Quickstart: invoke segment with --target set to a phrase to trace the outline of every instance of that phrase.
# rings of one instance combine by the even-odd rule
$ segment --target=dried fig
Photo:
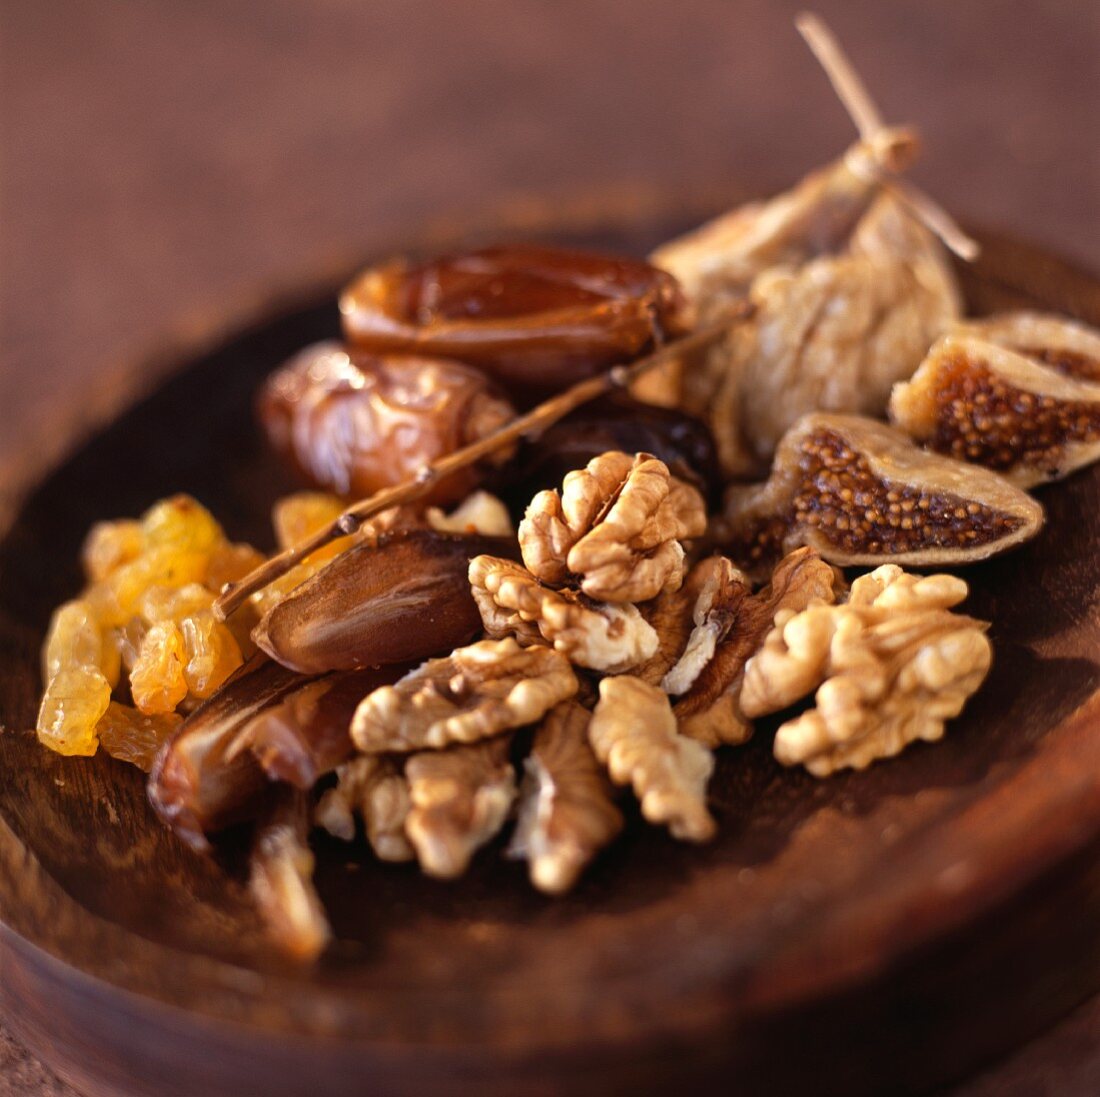
[[[1026,311],[1013,311],[956,324],[949,333],[972,337],[999,345],[1034,359],[1066,376],[1085,381],[1100,381],[1100,331],[1063,316]]]
[[[258,417],[273,448],[313,485],[344,496],[363,496],[407,480],[426,465],[495,431],[514,417],[514,409],[479,371],[457,362],[432,358],[387,358],[325,342],[305,349],[266,381],[258,400]],[[433,489],[428,501],[443,504],[458,501],[479,485],[485,468],[471,467],[448,477]]]
[[[516,543],[507,539],[442,533],[430,530],[401,531],[356,544],[272,607],[263,617],[252,634],[257,646],[287,667],[305,673],[418,661],[466,643],[481,629],[481,619],[465,578],[471,558],[482,553],[516,556]]]
[[[914,439],[940,453],[990,468],[1024,488],[1063,477],[1100,458],[1100,358],[1096,381],[1080,380],[1038,360],[1029,351],[1026,355],[965,334],[952,334],[937,342],[909,382],[895,386],[890,403],[890,418]]]
[[[904,434],[878,421],[847,415],[817,413],[803,417],[782,440],[768,483],[745,489],[732,489],[727,498],[726,533],[732,554],[753,569],[804,544],[833,564],[853,565],[889,562],[923,565],[972,562],[992,556],[1034,537],[1043,524],[1043,508],[1026,494],[993,472],[918,449]]]
[[[446,256],[415,265],[400,261],[368,269],[352,282],[339,299],[345,334],[351,343],[380,354],[424,354],[458,359],[484,369],[513,389],[545,391],[562,388],[607,366],[640,356],[656,339],[685,331],[684,302],[674,278],[642,261],[533,245],[515,245]]]

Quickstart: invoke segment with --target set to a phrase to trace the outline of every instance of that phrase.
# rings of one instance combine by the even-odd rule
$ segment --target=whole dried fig
[[[469,641],[481,628],[481,619],[466,578],[470,559],[482,553],[515,557],[516,542],[501,538],[447,534],[429,530],[400,531],[354,545],[268,610],[253,632],[255,644],[283,665],[306,674],[416,661],[446,652]]]
[[[458,359],[484,369],[513,389],[545,391],[562,388],[607,366],[636,358],[658,339],[685,331],[684,301],[673,277],[642,261],[534,245],[514,245],[445,256],[415,265],[401,260],[368,269],[352,282],[339,299],[345,334],[351,343],[380,354],[424,354]]]

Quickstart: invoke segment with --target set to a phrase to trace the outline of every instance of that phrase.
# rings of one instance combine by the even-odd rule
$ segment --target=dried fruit
[[[337,784],[323,795],[315,811],[314,821],[335,837],[350,841],[355,837],[355,814],[362,816],[368,840],[379,859],[388,862],[402,862],[415,859],[416,854],[404,831],[411,804],[408,784],[398,763],[386,755],[359,755],[339,767]]]
[[[968,335],[952,334],[937,342],[910,381],[895,387],[889,407],[892,420],[919,442],[940,453],[991,468],[1022,488],[1057,479],[1100,458],[1100,383],[1075,379],[1033,358]]]
[[[918,565],[974,562],[1002,552],[1036,535],[1043,523],[1043,510],[1036,501],[992,472],[918,449],[905,435],[887,425],[859,417],[820,413],[806,416],[785,436],[768,483],[751,488],[730,490],[727,500],[727,537],[733,556],[753,569],[801,545],[809,545],[828,561],[842,565],[877,564],[885,560]]]
[[[752,725],[740,706],[746,662],[757,652],[772,627],[776,614],[782,611],[799,612],[812,605],[833,603],[841,585],[832,568],[810,549],[802,547],[783,559],[776,567],[767,585],[754,595],[737,579],[717,590],[718,620],[705,621],[699,631],[716,626],[717,642],[713,653],[683,691],[670,672],[662,684],[668,693],[683,693],[673,710],[681,733],[708,746],[744,743],[752,733]]]
[[[323,907],[312,882],[315,858],[307,843],[310,821],[307,796],[299,790],[284,790],[258,827],[251,854],[249,888],[273,940],[285,955],[300,962],[312,961],[325,949],[332,935]]]
[[[101,747],[113,758],[131,763],[147,773],[151,770],[156,757],[163,746],[178,728],[183,718],[175,713],[147,715],[132,707],[112,701],[96,726],[96,733]]]
[[[775,757],[785,765],[803,764],[814,776],[824,777],[843,767],[864,768],[876,759],[892,756],[917,739],[936,740],[943,736],[945,721],[957,715],[988,673],[992,654],[983,623],[950,611],[968,595],[966,583],[952,575],[915,576],[888,564],[854,581],[848,602],[839,606],[815,605],[803,611],[781,610],[763,646],[746,667],[741,699],[743,712],[753,717],[781,710],[816,689],[816,707],[781,726],[775,737]]]
[[[280,663],[305,673],[416,661],[470,641],[480,629],[481,620],[465,578],[470,558],[486,551],[508,553],[509,541],[416,530],[385,535],[353,546],[268,610],[252,634],[256,644]]]
[[[882,415],[893,383],[910,375],[933,340],[959,315],[960,299],[951,269],[937,241],[859,165],[881,156],[910,155],[913,139],[901,131],[884,131],[877,145],[861,143],[839,161],[769,202],[747,206],[659,249],[652,259],[678,276],[704,319],[718,318],[747,296],[752,315],[733,324],[728,339],[687,362],[671,365],[645,378],[636,391],[644,398],[679,407],[706,420],[714,433],[724,474],[744,479],[763,473],[782,435],[802,415],[819,409]]]
[[[120,566],[138,557],[145,549],[145,539],[140,522],[132,520],[102,521],[93,525],[86,537],[82,551],[82,561],[87,578],[93,582],[102,581]]]
[[[516,794],[514,771],[508,756],[510,736],[500,736],[486,742],[414,754],[407,761],[405,771],[411,805],[405,824],[406,835],[414,848],[422,870],[429,875],[444,879],[452,879],[464,873],[473,854],[499,831],[508,815]]]
[[[672,478],[665,464],[647,455],[610,452],[592,460],[585,469],[572,472],[565,478],[560,496],[556,490],[540,492],[532,501],[518,531],[524,564],[535,577],[552,586],[566,585],[577,575],[581,590],[594,600],[612,602],[643,602],[683,582],[684,552],[681,540],[701,535],[707,527],[704,501],[695,489]]]
[[[579,683],[565,657],[550,649],[538,646],[524,648],[511,638],[498,641],[482,641],[454,651],[450,657],[430,660],[392,685],[378,688],[360,703],[350,730],[357,747],[366,752],[392,751],[409,752],[425,748],[440,749],[454,743],[472,742],[536,722],[547,710],[576,693]]]
[[[610,365],[636,358],[658,340],[684,331],[683,300],[673,278],[641,261],[534,245],[515,245],[441,257],[415,266],[399,261],[366,270],[345,291],[339,301],[347,339],[376,353],[438,355],[471,363],[518,389],[559,389]]]
[[[185,640],[179,627],[171,621],[161,621],[149,628],[143,637],[137,660],[130,675],[131,694],[138,709],[147,714],[172,712],[187,696],[189,687],[184,673],[187,660]]]
[[[272,523],[278,548],[284,550],[295,546],[338,519],[346,508],[346,504],[339,496],[324,492],[302,491],[280,498],[272,507]],[[331,545],[326,548],[331,554]]]
[[[515,532],[508,510],[502,501],[486,491],[477,491],[465,499],[459,506],[449,513],[434,507],[428,508],[425,517],[430,527],[439,532],[509,538],[515,538]]]
[[[568,590],[559,592],[542,584],[523,568],[509,561],[486,555],[474,557],[469,566],[469,584],[486,631],[493,639],[513,635],[523,643],[546,642],[567,657],[574,665],[606,672],[624,671],[651,657],[657,646],[657,634],[633,604],[598,603]]]
[[[706,807],[705,789],[715,765],[711,752],[703,745],[679,734],[667,695],[658,688],[627,675],[602,679],[599,688],[600,698],[589,726],[589,740],[596,755],[606,766],[614,783],[632,786],[647,820],[655,824],[667,824],[674,838],[699,842],[713,838],[716,826]]]
[[[335,769],[353,754],[354,748],[348,731],[358,703],[372,690],[395,679],[400,673],[399,668],[388,668],[338,672],[319,679],[308,680],[262,711],[244,725],[230,751],[250,750],[270,779],[287,782],[308,791],[322,775]]]
[[[1024,311],[997,314],[980,320],[970,319],[955,325],[950,333],[993,343],[1032,358],[1068,377],[1084,381],[1100,381],[1100,331],[1063,316]]]
[[[254,816],[271,786],[250,750],[231,751],[242,729],[257,714],[303,684],[303,677],[257,655],[215,694],[186,718],[155,762],[148,784],[148,798],[161,819],[182,839],[196,849],[207,849],[205,834]]]
[[[617,393],[585,404],[526,443],[506,470],[510,494],[526,502],[539,490],[558,486],[569,472],[585,467],[591,460],[608,451],[651,454],[666,465],[673,476],[699,489],[704,496],[715,496],[720,487],[714,439],[704,421],[675,408],[660,407]]]
[[[571,699],[551,710],[536,730],[531,750],[525,762],[526,775],[520,794],[519,816],[508,854],[528,860],[532,885],[554,896],[568,891],[594,856],[621,832],[624,817],[615,803],[612,787],[587,738],[591,714],[581,705]]]
[[[93,755],[97,748],[96,726],[108,707],[111,696],[111,685],[100,671],[86,666],[78,666],[62,670],[48,682],[43,695],[37,720],[37,737],[42,744],[64,755]]]
[[[81,599],[62,604],[53,614],[42,653],[42,675],[45,685],[65,669],[86,668],[99,671],[114,688],[120,676],[120,659],[118,649],[104,633],[89,604]]]
[[[472,368],[447,359],[378,357],[329,342],[307,348],[267,380],[258,401],[258,413],[271,446],[314,485],[341,495],[361,497],[411,478],[430,462],[478,440],[507,423],[515,414],[511,404],[496,392],[487,377]],[[485,468],[470,467],[440,482],[430,495],[432,503],[458,502],[478,485]]]

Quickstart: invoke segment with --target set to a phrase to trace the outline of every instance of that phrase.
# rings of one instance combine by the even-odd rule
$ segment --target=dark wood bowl
[[[79,541],[94,519],[139,513],[153,498],[184,489],[208,503],[234,536],[267,544],[269,503],[288,486],[262,449],[251,424],[250,398],[262,375],[304,344],[337,331],[333,286],[297,307],[272,312],[213,351],[180,355],[178,372],[151,397],[119,418],[30,494],[0,545],[0,865],[0,996],[10,1026],[64,1077],[91,1094],[234,1095],[668,1092],[674,1084],[726,1091],[823,1093],[914,1092],[959,1075],[1039,1030],[1100,985],[1100,552],[1100,468],[1045,490],[1049,528],[1028,548],[965,573],[974,588],[969,611],[992,620],[996,660],[990,679],[940,745],[915,747],[897,760],[823,782],[773,762],[767,728],[747,747],[723,751],[712,791],[721,835],[705,849],[674,844],[657,830],[634,825],[570,896],[552,901],[530,890],[522,867],[485,850],[467,877],[448,886],[422,878],[413,867],[377,865],[360,849],[322,841],[318,882],[340,942],[315,970],[291,969],[267,948],[243,887],[239,844],[231,836],[215,861],[190,853],[153,819],[138,771],[105,757],[65,760],[38,747],[32,732],[39,686],[38,651],[50,609],[79,588]],[[1029,247],[985,235],[983,259],[961,275],[974,311],[1032,304],[1100,323],[1100,283]],[[639,253],[696,218],[619,210],[536,235]]]

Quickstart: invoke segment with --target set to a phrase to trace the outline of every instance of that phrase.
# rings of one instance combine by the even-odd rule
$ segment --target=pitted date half
[[[341,295],[340,305],[345,333],[350,342],[379,354],[427,354],[455,358],[487,370],[514,392],[533,393],[557,390],[610,365],[635,359],[652,345],[655,337],[670,337],[686,331],[685,300],[674,277],[642,261],[535,245],[516,245],[445,256],[415,265],[400,260],[364,271]]]
[[[514,409],[483,373],[461,363],[443,359],[382,357],[327,341],[305,349],[266,381],[258,397],[257,415],[272,446],[311,484],[347,497],[362,497],[411,478],[427,464],[491,433],[514,418]],[[485,470],[474,465],[445,479],[434,488],[427,501],[443,504],[458,501],[479,485]]]
[[[279,663],[298,672],[312,674],[422,660],[468,643],[481,629],[481,618],[470,591],[467,575],[470,558],[485,553],[517,558],[519,545],[509,538],[446,534],[430,530],[413,530],[384,535],[375,543],[365,541],[344,552],[267,612],[251,634],[257,645]]]

